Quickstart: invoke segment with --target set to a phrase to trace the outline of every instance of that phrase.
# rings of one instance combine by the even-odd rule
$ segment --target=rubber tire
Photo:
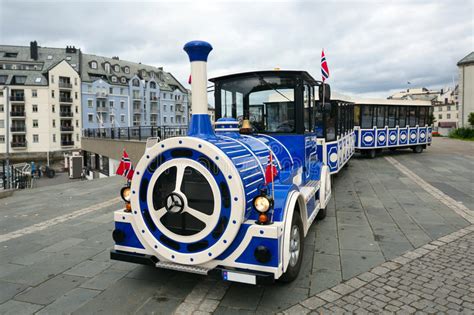
[[[418,146],[413,147],[413,151],[414,153],[418,153],[418,154],[423,152],[423,147],[420,145],[416,145]]]
[[[299,212],[295,211],[293,215],[290,233],[291,236],[291,231],[295,225],[298,225],[300,233],[300,253],[296,265],[292,267],[289,262],[286,272],[279,278],[280,282],[288,283],[294,281],[297,277],[300,271],[302,263],[304,252],[304,237],[303,226]]]
[[[327,213],[327,208],[322,208],[324,209],[320,209],[315,219],[318,221],[320,221],[324,219],[326,217]]]
[[[368,151],[368,156],[370,159],[374,159],[376,156],[376,151],[373,149],[372,149]]]

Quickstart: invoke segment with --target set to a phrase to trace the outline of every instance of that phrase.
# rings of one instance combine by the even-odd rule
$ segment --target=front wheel
[[[291,282],[296,279],[300,271],[304,252],[303,239],[304,238],[302,221],[299,213],[295,211],[293,215],[289,239],[289,253],[286,254],[289,260],[288,266],[286,272],[281,276],[279,280],[286,283]]]
[[[414,147],[413,150],[414,153],[422,153],[423,151],[423,147],[420,145],[418,145]]]

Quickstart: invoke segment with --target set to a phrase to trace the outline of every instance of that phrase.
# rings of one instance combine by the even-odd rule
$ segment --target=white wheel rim
[[[297,263],[299,258],[301,242],[300,241],[300,231],[298,225],[293,225],[292,228],[290,236],[290,259],[289,263],[291,267],[294,267]]]

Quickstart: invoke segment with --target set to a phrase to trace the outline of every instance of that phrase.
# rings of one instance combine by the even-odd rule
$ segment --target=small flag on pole
[[[131,180],[133,176],[134,172],[133,166],[127,153],[124,148],[122,158],[118,168],[116,172],[116,174],[125,177],[129,180]]]
[[[278,172],[276,167],[273,162],[273,158],[272,153],[270,150],[269,158],[269,162],[266,168],[265,173],[265,184],[273,183],[276,176],[277,176]]]
[[[324,50],[323,48],[321,55],[321,68],[322,80],[323,82],[327,79],[329,78],[329,71],[328,66],[325,55]]]

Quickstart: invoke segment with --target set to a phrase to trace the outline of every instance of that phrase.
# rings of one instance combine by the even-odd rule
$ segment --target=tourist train
[[[289,282],[296,278],[301,267],[304,250],[304,239],[314,220],[324,220],[331,195],[331,175],[339,172],[363,143],[368,144],[365,131],[372,131],[377,146],[382,131],[367,123],[366,111],[369,104],[357,105],[340,97],[330,98],[330,86],[314,79],[307,71],[287,71],[279,70],[246,72],[213,78],[216,121],[213,127],[208,114],[207,71],[207,59],[212,47],[208,42],[194,41],[183,46],[191,62],[192,90],[192,116],[187,136],[162,140],[150,139],[143,155],[136,167],[131,183],[120,190],[127,207],[114,213],[115,228],[113,232],[114,248],[110,251],[112,259],[213,276],[226,280],[254,284],[278,281]],[[397,120],[399,128],[406,128],[410,140],[413,129],[410,108],[407,122],[402,125],[400,115]],[[417,143],[428,144],[428,126],[422,131],[417,127]],[[388,125],[380,124],[385,129],[387,138],[391,140],[393,122],[387,117]],[[423,120],[415,120],[419,126],[428,120],[426,110]],[[419,140],[423,131],[427,141]],[[401,137],[402,131],[397,129],[397,137]],[[421,109],[416,109],[415,113],[421,114]]]
[[[427,146],[431,145],[432,135],[432,109],[431,102],[427,101],[409,100],[392,100],[394,99],[380,100],[362,99],[360,100],[354,100],[356,103],[354,112],[355,146],[363,155],[367,155],[373,158],[377,152],[386,149],[394,150],[398,148],[410,148],[416,153],[421,153]]]

